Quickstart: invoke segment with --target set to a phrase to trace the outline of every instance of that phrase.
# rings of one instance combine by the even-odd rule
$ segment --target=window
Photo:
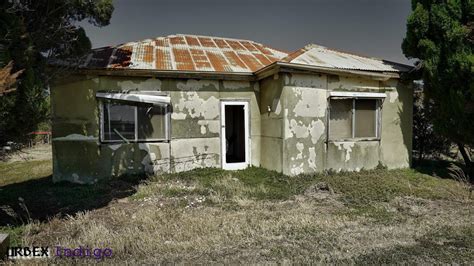
[[[107,100],[101,101],[101,140],[105,142],[140,141],[162,141],[169,140],[169,112],[166,104],[154,104],[150,103],[134,102]]]
[[[332,98],[330,101],[329,135],[329,139],[333,140],[356,139],[379,139],[379,126],[380,108],[379,99],[361,99],[357,98],[347,99],[336,99]]]

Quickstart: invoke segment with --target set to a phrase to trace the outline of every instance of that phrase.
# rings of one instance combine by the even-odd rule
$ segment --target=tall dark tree
[[[112,0],[2,0],[0,4],[0,67],[4,67],[11,61],[15,62],[13,72],[21,70],[23,74],[19,76],[15,91],[3,96],[0,100],[0,143],[7,140],[23,141],[28,132],[35,130],[38,124],[48,118],[48,82],[52,74],[47,69],[46,64],[48,60],[77,60],[86,54],[91,48],[91,44],[79,22],[86,21],[96,26],[108,26],[113,10]]]
[[[403,52],[407,57],[420,59],[419,64],[421,70],[427,99],[432,104],[434,129],[440,134],[457,144],[467,166],[472,170],[473,166],[467,146],[474,147],[474,58],[473,53],[474,43],[473,32],[474,0],[412,0],[412,12],[407,21],[407,33],[402,45]]]

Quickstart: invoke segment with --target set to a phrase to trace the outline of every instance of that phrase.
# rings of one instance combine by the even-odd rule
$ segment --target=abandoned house
[[[55,181],[66,180],[79,183],[92,183],[101,178],[129,174],[181,172],[201,167],[217,167],[225,169],[242,169],[249,166],[258,166],[292,175],[324,171],[329,169],[355,171],[374,168],[380,165],[390,168],[410,167],[412,143],[412,89],[410,81],[403,78],[412,67],[388,61],[352,54],[312,44],[290,53],[247,40],[191,35],[171,35],[94,50],[81,65],[62,78],[57,78],[51,86],[53,132],[53,177]]]

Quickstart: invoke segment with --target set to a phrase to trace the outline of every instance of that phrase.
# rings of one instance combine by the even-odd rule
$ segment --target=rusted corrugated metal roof
[[[327,47],[311,44],[294,52],[285,57],[281,61],[295,64],[331,68],[353,70],[373,71],[382,72],[394,72],[407,71],[411,67],[400,64],[380,59],[363,56],[328,48]]]
[[[112,69],[130,69],[207,72],[238,73],[251,74],[275,62],[338,69],[384,72],[397,72],[408,71],[412,67],[380,59],[362,56],[346,52],[339,51],[322,46],[311,44],[292,53],[284,52],[252,41],[226,38],[192,35],[184,35],[178,34],[119,45],[114,47],[109,47],[94,49],[82,67],[87,68]]]
[[[162,37],[123,44],[115,47],[109,47],[94,49],[92,54],[88,58],[83,66],[86,68],[109,68],[142,69],[188,71],[228,72],[251,73],[287,56],[289,54],[252,41],[225,38],[191,35],[171,35],[166,37]]]

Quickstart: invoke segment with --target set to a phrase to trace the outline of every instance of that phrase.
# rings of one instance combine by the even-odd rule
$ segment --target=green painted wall
[[[284,174],[293,175],[304,173],[319,172],[325,170],[343,170],[356,171],[375,168],[380,164],[392,168],[400,168],[409,167],[411,162],[412,136],[412,88],[393,79],[383,82],[366,78],[328,75],[286,73],[281,74],[283,81],[280,99],[282,106],[283,135],[282,170]],[[387,96],[382,106],[381,141],[328,141],[327,136],[328,112],[328,99],[330,91],[384,92]]]
[[[250,154],[251,164],[292,175],[328,170],[356,170],[373,168],[380,164],[393,168],[409,167],[411,162],[412,94],[411,87],[402,84],[397,80],[380,81],[364,78],[316,74],[279,73],[257,82],[183,79],[161,79],[149,78],[77,75],[58,80],[52,85],[51,92],[53,116],[53,139],[54,181],[65,180],[81,183],[92,183],[102,178],[127,174],[174,172],[185,171],[200,167],[221,167],[220,112],[220,102],[226,100],[242,100],[250,103]],[[103,144],[99,142],[99,121],[98,102],[94,94],[99,91],[124,91],[128,90],[159,91],[170,95],[172,104],[171,127],[171,141],[158,143]],[[384,92],[388,95],[383,104],[381,141],[357,141],[327,142],[328,97],[331,90]]]
[[[250,102],[251,163],[259,166],[260,156],[260,114],[258,106],[259,92],[259,83],[240,81],[227,81],[182,79],[164,79],[99,76],[92,77],[84,76],[77,76],[59,81],[52,85],[53,133],[54,181],[65,180],[81,183],[92,183],[101,178],[126,174],[173,172],[185,171],[200,167],[221,167],[220,152],[221,147],[220,134],[220,100],[237,100]],[[99,142],[99,125],[98,100],[94,97],[97,91],[125,91],[127,90],[152,91],[161,91],[169,95],[172,101],[171,130],[171,141],[160,143],[125,143],[108,144]]]

